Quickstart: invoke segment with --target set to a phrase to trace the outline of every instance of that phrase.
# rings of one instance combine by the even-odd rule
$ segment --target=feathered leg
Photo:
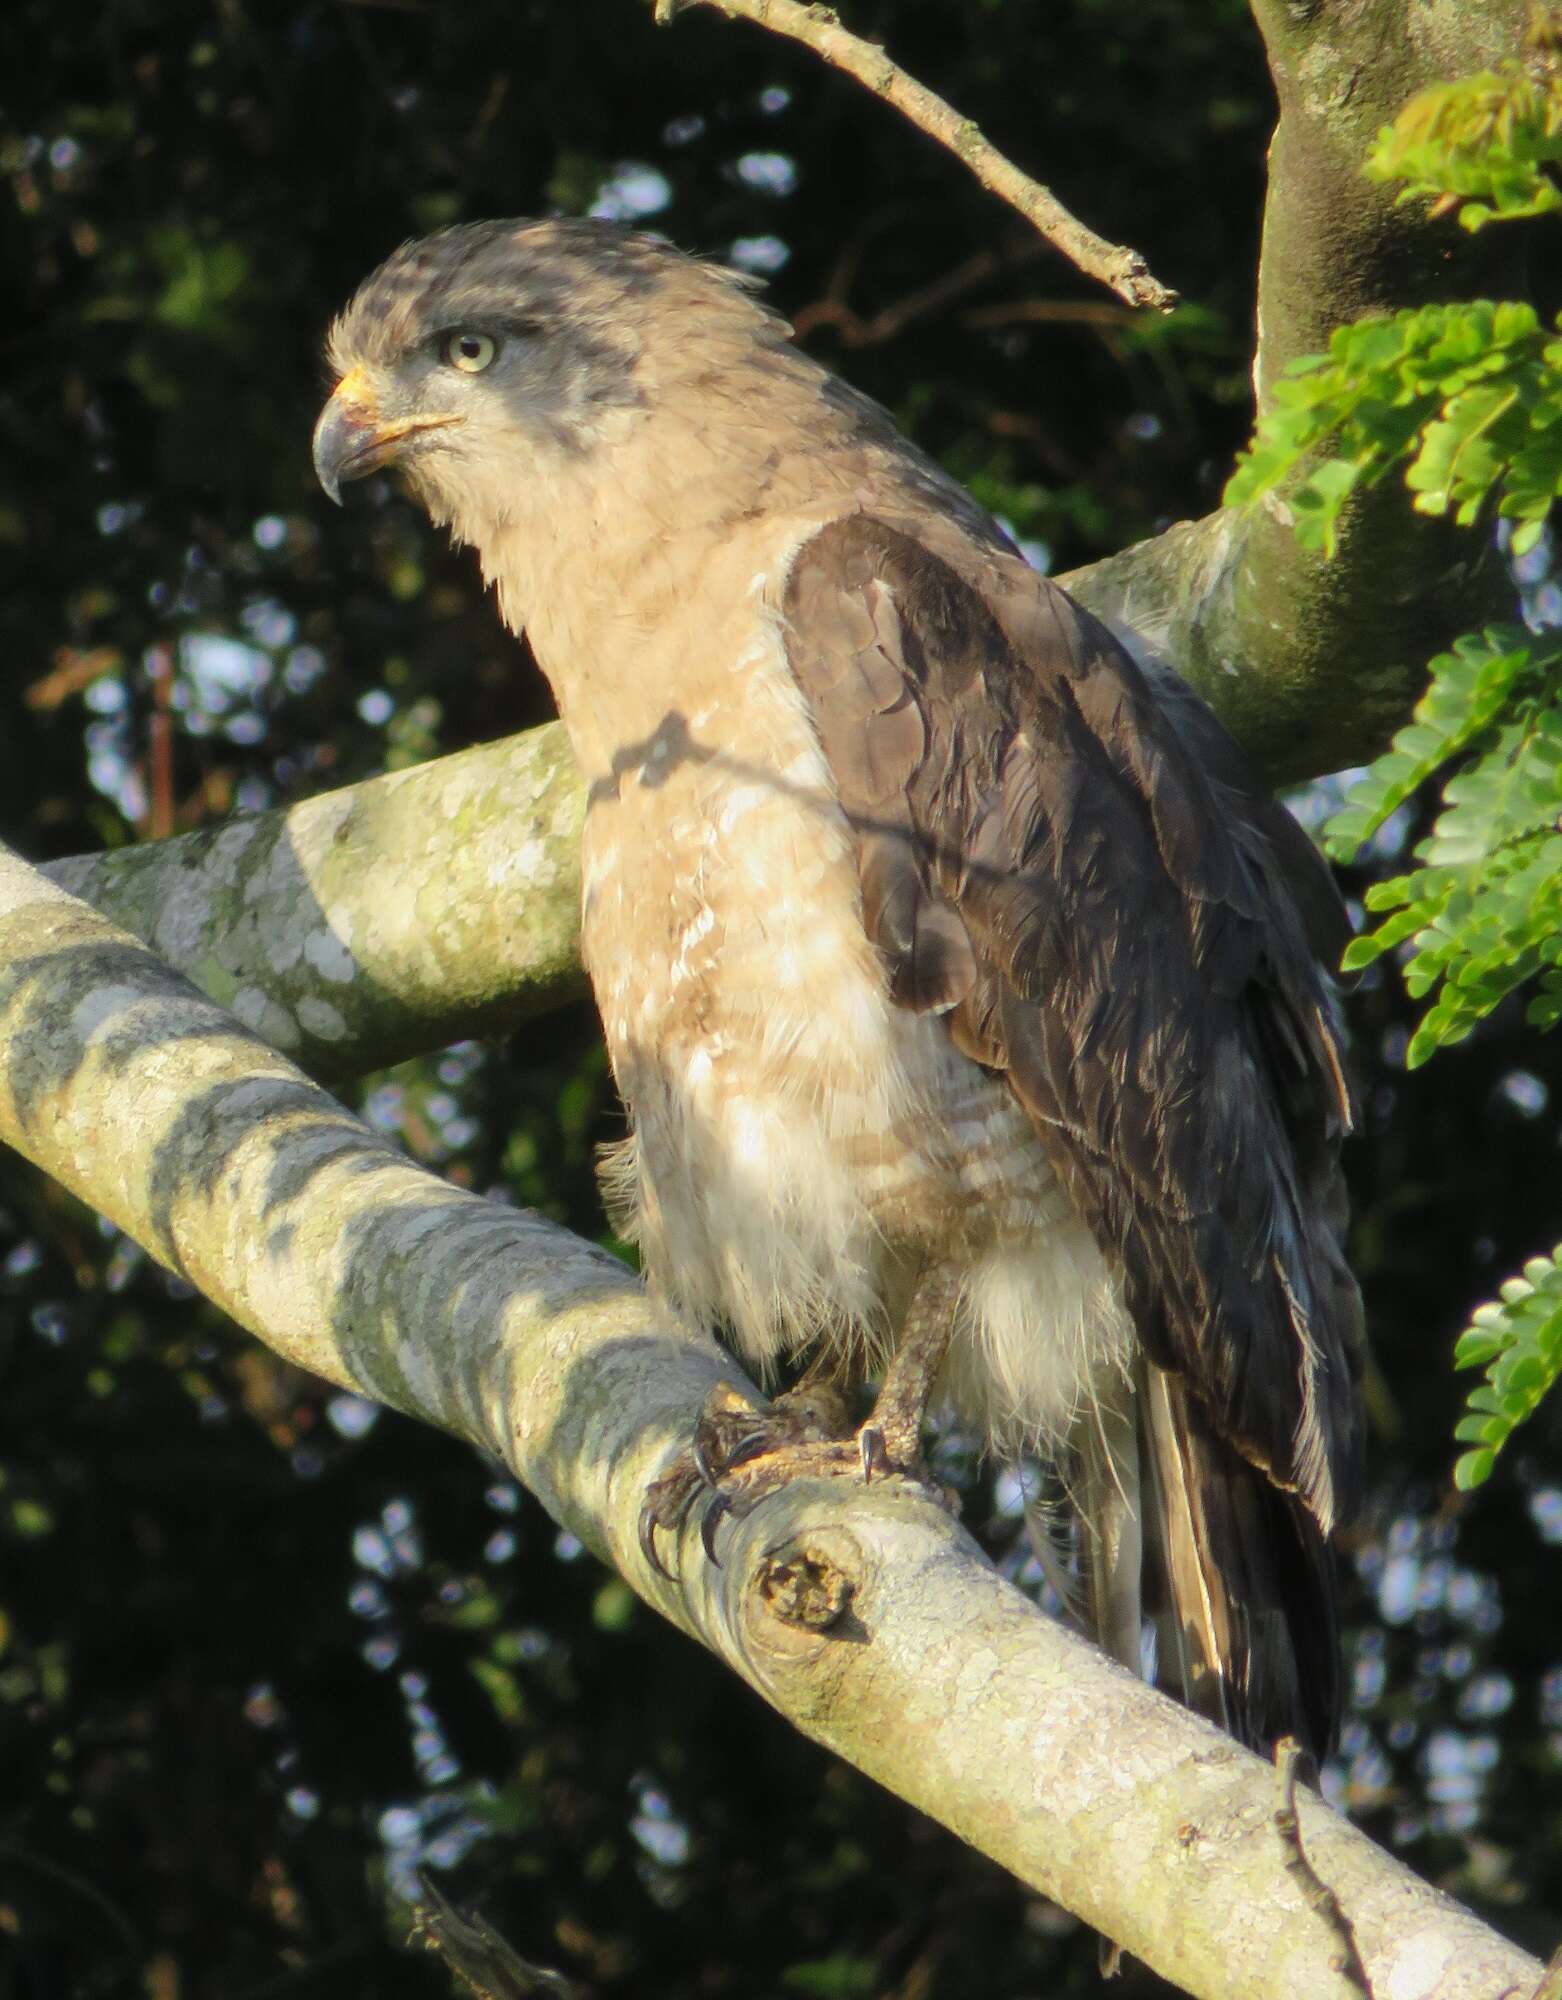
[[[1088,1620],[1099,1645],[1136,1674],[1142,1672],[1143,1574],[1143,1471],[1140,1452],[1138,1396],[1132,1383],[1122,1382],[1116,1394],[1095,1401],[1079,1423],[1073,1477],[1080,1528],[1079,1560]]]

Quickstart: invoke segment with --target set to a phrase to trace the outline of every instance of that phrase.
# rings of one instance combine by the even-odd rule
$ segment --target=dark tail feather
[[[1197,1400],[1180,1380],[1146,1363],[1138,1403],[1145,1506],[1144,1539],[1149,1564],[1147,1602],[1157,1606],[1158,1678],[1190,1706],[1263,1754],[1282,1736],[1293,1736],[1320,1761],[1337,1732],[1341,1699],[1336,1595],[1332,1556],[1313,1518],[1299,1499],[1278,1489],[1213,1432]]]
[[[1083,1610],[1100,1646],[1136,1673],[1142,1671],[1142,1630],[1147,1616],[1157,1629],[1157,1680],[1191,1708],[1264,1755],[1280,1737],[1292,1736],[1319,1762],[1333,1744],[1340,1701],[1337,1623],[1332,1557],[1304,1503],[1277,1488],[1216,1435],[1185,1383],[1142,1359],[1132,1386],[1093,1405],[1075,1432],[1071,1479]],[[1100,1968],[1108,1979],[1119,1971],[1120,1947],[1101,1939]]]
[[[1146,1620],[1155,1628],[1156,1680],[1169,1693],[1263,1755],[1283,1736],[1292,1736],[1318,1761],[1328,1753],[1337,1731],[1341,1698],[1335,1582],[1330,1549],[1302,1500],[1277,1488],[1215,1433],[1198,1401],[1180,1378],[1141,1360],[1132,1389],[1098,1403],[1083,1419],[1074,1437],[1071,1494],[1078,1522],[1078,1583],[1085,1620],[1101,1647],[1136,1672],[1142,1671],[1141,1633]]]

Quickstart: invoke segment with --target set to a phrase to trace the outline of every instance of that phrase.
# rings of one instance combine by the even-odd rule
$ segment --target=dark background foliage
[[[462,216],[596,207],[765,270],[809,346],[882,399],[1057,567],[1088,559],[1213,503],[1249,420],[1250,303],[1271,99],[1257,36],[1237,0],[989,0],[969,7],[880,0],[853,14],[1112,238],[1134,242],[1191,303],[1173,321],[1136,322],[1041,248],[951,160],[803,52],[700,14],[658,33],[639,0],[357,5],[311,0],[12,0],[1,28],[4,316],[0,323],[0,545],[8,686],[0,744],[0,832],[37,858],[204,824],[527,725],[546,696],[475,579],[388,487],[335,514],[308,471],[323,325],[359,278],[402,237]],[[531,1500],[466,1450],[288,1371],[66,1196],[8,1158],[0,1162],[0,2000],[441,1994],[448,1976],[400,1947],[417,1867],[484,1910],[520,1949],[602,1995],[1032,1996],[1094,1989],[1094,1949],[1074,1924],[798,1738],[559,1535]],[[1381,979],[1354,1002],[1367,1114],[1354,1159],[1357,1243],[1377,1340],[1372,1504],[1352,1540],[1348,1611],[1357,1703],[1330,1785],[1378,1836],[1538,1949],[1562,1928],[1562,1485],[1553,1410],[1468,1509],[1450,1503],[1451,1341],[1468,1307],[1556,1232],[1556,1056],[1505,1018],[1407,1084],[1404,1001]],[[590,1159],[617,1115],[585,1008],[496,1048],[463,1047],[368,1080],[350,1095],[430,1166],[601,1233]],[[1020,1565],[1004,1493],[978,1482],[966,1511]]]

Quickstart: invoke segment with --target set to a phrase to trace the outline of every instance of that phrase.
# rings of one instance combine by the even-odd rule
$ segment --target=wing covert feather
[[[1307,929],[1332,922],[1337,900],[1304,834],[1254,784],[1234,743],[1192,695],[1154,690],[1108,631],[1015,557],[971,543],[960,569],[899,527],[858,514],[825,526],[797,555],[784,604],[788,653],[858,840],[866,927],[883,954],[896,1003],[941,1012],[960,1050],[1005,1077],[1103,1250],[1121,1271],[1126,1302],[1149,1358],[1186,1379],[1226,1442],[1305,1503],[1325,1533],[1354,1500],[1359,1449],[1355,1391],[1359,1302],[1338,1250],[1337,1147],[1351,1115],[1330,1000]]]

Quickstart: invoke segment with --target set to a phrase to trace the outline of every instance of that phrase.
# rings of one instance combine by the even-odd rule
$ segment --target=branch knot
[[[763,1556],[756,1579],[757,1594],[766,1609],[782,1623],[804,1631],[823,1633],[838,1627],[848,1616],[857,1585],[829,1554],[814,1546],[795,1544]]]

